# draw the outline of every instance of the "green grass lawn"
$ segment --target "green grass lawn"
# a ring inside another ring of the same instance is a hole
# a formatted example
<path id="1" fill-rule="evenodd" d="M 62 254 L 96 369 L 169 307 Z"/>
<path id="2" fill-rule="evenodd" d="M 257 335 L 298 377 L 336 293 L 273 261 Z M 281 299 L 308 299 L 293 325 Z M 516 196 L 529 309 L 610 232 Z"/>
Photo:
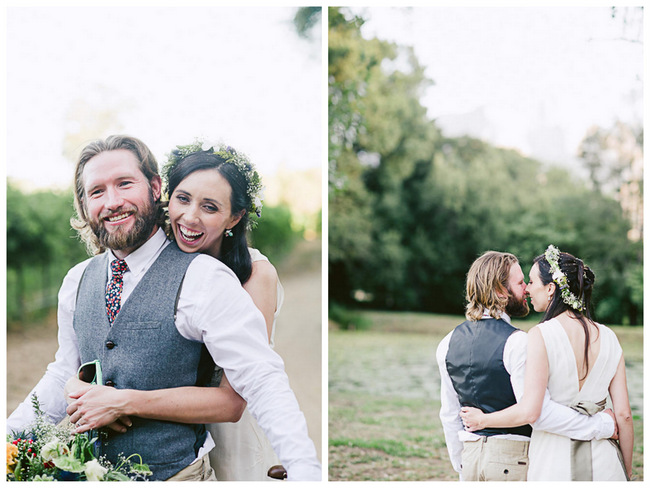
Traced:
<path id="1" fill-rule="evenodd" d="M 414 313 L 374 312 L 360 312 L 368 325 L 366 330 L 349 331 L 329 330 L 329 480 L 457 480 L 458 476 L 451 467 L 439 418 L 439 377 L 435 354 L 438 343 L 450 330 L 463 321 L 463 317 Z M 628 368 L 628 382 L 635 421 L 635 476 L 643 480 L 643 381 L 642 374 L 643 330 L 639 327 L 613 327 L 624 349 Z M 535 324 L 534 320 L 514 323 L 526 331 Z"/>

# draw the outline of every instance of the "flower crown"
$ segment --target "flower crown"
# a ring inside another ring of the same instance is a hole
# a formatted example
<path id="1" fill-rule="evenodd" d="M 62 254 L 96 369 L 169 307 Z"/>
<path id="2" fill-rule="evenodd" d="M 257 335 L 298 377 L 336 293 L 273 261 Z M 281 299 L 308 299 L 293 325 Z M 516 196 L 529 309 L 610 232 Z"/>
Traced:
<path id="1" fill-rule="evenodd" d="M 216 155 L 223 159 L 225 162 L 234 164 L 242 175 L 245 177 L 247 186 L 247 194 L 250 200 L 250 204 L 246 211 L 250 214 L 254 214 L 260 219 L 263 202 L 263 192 L 264 188 L 259 174 L 246 155 L 238 152 L 232 147 L 219 143 L 214 143 L 201 140 L 197 138 L 194 143 L 187 145 L 179 145 L 167 155 L 167 162 L 164 164 L 162 172 L 168 186 L 169 183 L 169 177 L 172 170 L 176 167 L 178 163 L 191 154 L 204 151 L 203 152 Z M 248 222 L 249 230 L 257 225 L 257 221 L 249 218 Z"/>
<path id="2" fill-rule="evenodd" d="M 585 309 L 583 300 L 579 299 L 570 291 L 566 275 L 560 270 L 559 262 L 560 252 L 558 248 L 551 244 L 548 247 L 545 252 L 545 257 L 549 264 L 551 269 L 553 281 L 560 287 L 563 302 L 578 311 L 582 311 Z"/>

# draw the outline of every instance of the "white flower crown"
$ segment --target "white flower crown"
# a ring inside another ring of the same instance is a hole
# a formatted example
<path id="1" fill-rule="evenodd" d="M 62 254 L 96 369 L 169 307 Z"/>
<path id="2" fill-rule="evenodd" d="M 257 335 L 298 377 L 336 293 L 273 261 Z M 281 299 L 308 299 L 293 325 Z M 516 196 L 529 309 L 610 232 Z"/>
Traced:
<path id="1" fill-rule="evenodd" d="M 187 145 L 179 145 L 167 155 L 167 161 L 163 167 L 163 176 L 166 180 L 167 186 L 169 183 L 169 176 L 174 167 L 182 160 L 191 154 L 201 151 L 217 155 L 226 162 L 234 164 L 246 179 L 247 187 L 247 194 L 250 200 L 250 206 L 245 210 L 249 213 L 248 226 L 249 230 L 253 228 L 257 225 L 257 221 L 250 218 L 254 213 L 259 219 L 261 216 L 261 211 L 263 206 L 264 190 L 259 174 L 246 155 L 242 153 L 238 153 L 234 148 L 220 143 L 214 143 L 201 140 L 197 138 L 194 143 Z"/>
<path id="2" fill-rule="evenodd" d="M 550 266 L 553 280 L 560 288 L 563 302 L 578 311 L 582 311 L 585 309 L 583 300 L 579 299 L 570 291 L 566 275 L 560 270 L 559 262 L 560 252 L 558 248 L 551 244 L 548 247 L 545 252 L 545 257 Z"/>

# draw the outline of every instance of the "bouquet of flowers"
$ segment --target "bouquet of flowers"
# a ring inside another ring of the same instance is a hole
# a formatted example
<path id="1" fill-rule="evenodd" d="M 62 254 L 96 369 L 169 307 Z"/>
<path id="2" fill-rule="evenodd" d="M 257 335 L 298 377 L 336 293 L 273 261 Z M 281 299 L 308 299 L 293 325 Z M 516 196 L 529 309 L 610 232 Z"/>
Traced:
<path id="1" fill-rule="evenodd" d="M 48 421 L 40 407 L 37 397 L 33 395 L 32 402 L 37 418 L 27 431 L 15 436 L 7 435 L 7 481 L 122 481 L 145 480 L 152 474 L 147 465 L 142 463 L 141 457 L 136 453 L 127 458 L 121 457 L 115 467 L 104 458 L 95 458 L 94 449 L 97 438 L 90 438 L 89 433 L 73 434 L 73 424 L 55 425 Z M 131 462 L 131 458 L 138 458 L 138 463 Z"/>

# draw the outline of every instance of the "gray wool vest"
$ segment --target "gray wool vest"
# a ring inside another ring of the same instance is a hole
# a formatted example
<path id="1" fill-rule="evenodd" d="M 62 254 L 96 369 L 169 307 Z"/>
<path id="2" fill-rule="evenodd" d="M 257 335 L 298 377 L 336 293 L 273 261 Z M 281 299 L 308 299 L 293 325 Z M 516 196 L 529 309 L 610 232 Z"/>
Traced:
<path id="1" fill-rule="evenodd" d="M 100 359 L 104 385 L 122 389 L 150 390 L 196 385 L 203 344 L 188 340 L 181 336 L 175 325 L 175 312 L 181 285 L 187 268 L 196 255 L 183 253 L 174 242 L 166 247 L 124 303 L 112 326 L 107 319 L 105 300 L 107 280 L 108 253 L 92 258 L 79 283 L 73 325 L 78 341 L 82 363 Z M 161 421 L 132 417 L 133 425 L 123 434 L 102 428 L 97 455 L 106 455 L 110 462 L 116 463 L 119 455 L 140 454 L 153 473 L 151 480 L 165 480 L 190 464 L 195 458 L 206 437 L 205 426 Z"/>

